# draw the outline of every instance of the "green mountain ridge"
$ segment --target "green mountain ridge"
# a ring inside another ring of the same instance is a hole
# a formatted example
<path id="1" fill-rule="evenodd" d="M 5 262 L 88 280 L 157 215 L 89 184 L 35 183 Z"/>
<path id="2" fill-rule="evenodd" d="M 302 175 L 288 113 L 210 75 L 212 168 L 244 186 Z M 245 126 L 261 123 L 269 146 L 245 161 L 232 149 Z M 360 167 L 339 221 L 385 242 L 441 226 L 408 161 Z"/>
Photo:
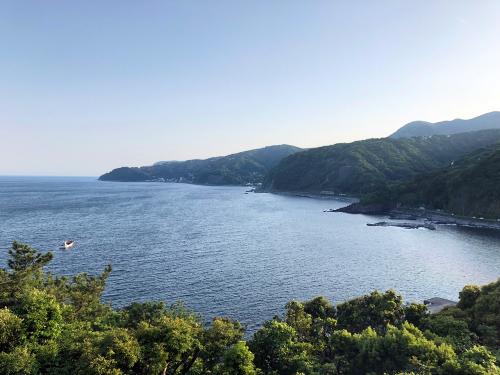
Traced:
<path id="1" fill-rule="evenodd" d="M 449 121 L 443 121 L 435 123 L 432 123 L 424 121 L 417 121 L 411 122 L 403 126 L 390 136 L 390 138 L 404 138 L 420 136 L 443 135 L 448 135 L 466 132 L 489 129 L 500 129 L 500 112 L 497 111 L 484 114 L 468 120 L 461 119 L 457 119 Z"/>
<path id="2" fill-rule="evenodd" d="M 500 129 L 493 129 L 450 135 L 441 135 L 396 139 L 389 138 L 373 139 L 310 149 L 288 156 L 272 169 L 264 181 L 263 189 L 273 192 L 303 192 L 320 193 L 326 191 L 337 194 L 363 195 L 382 189 L 389 184 L 406 181 L 420 174 L 442 168 L 476 150 L 500 142 Z"/>
<path id="3" fill-rule="evenodd" d="M 103 181 L 153 181 L 184 182 L 197 184 L 216 185 L 241 185 L 261 183 L 268 171 L 280 162 L 283 158 L 301 150 L 297 147 L 288 145 L 275 145 L 224 156 L 210 158 L 202 160 L 198 159 L 183 161 L 176 161 L 158 162 L 151 166 L 135 167 L 123 167 L 115 169 L 99 177 Z"/>

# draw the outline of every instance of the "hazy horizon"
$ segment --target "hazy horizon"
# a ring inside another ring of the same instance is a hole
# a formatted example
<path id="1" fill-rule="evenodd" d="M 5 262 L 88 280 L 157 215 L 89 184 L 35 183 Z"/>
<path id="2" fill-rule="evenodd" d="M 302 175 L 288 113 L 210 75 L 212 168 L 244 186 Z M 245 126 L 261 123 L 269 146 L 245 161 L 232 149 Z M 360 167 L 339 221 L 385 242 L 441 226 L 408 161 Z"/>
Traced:
<path id="1" fill-rule="evenodd" d="M 204 159 L 214 157 L 225 156 L 246 151 L 250 151 L 256 149 L 264 148 L 269 146 L 284 145 L 278 143 L 271 145 L 265 145 L 258 147 L 250 149 L 248 148 L 239 150 L 225 154 L 210 155 L 203 157 L 197 157 L 182 159 L 177 159 L 161 160 L 159 159 L 147 164 L 137 165 L 116 165 L 109 170 L 121 167 L 137 167 L 151 165 L 158 162 L 180 162 L 188 160 L 199 159 Z M 13 173 L 11 174 L 0 174 L 0 176 L 9 177 L 9 176 L 16 177 L 82 177 L 99 177 L 100 174 L 91 175 L 67 174 L 38 174 L 34 173 L 34 174 Z M 331 144 L 322 144 L 317 146 L 307 147 L 303 147 L 296 145 L 290 145 L 306 149 L 329 145 Z M 470 119 L 458 118 L 451 118 L 449 119 L 431 122 L 433 123 L 437 122 L 455 120 L 459 119 L 466 120 Z M 473 117 L 477 117 L 484 114 L 499 111 L 491 111 Z M 416 121 L 426 121 L 424 120 L 413 120 Z M 407 125 L 404 124 L 400 126 Z M 379 137 L 382 138 L 383 136 Z"/>
<path id="2" fill-rule="evenodd" d="M 500 41 L 500 3 L 495 1 L 476 3 L 461 1 L 398 3 L 390 1 L 373 2 L 289 1 L 259 1 L 248 3 L 226 1 L 206 2 L 173 2 L 93 1 L 74 3 L 65 2 L 5 1 L 0 12 L 0 80 L 0 175 L 56 175 L 97 176 L 117 167 L 148 165 L 160 160 L 182 160 L 224 155 L 276 144 L 287 144 L 307 148 L 368 138 L 387 136 L 408 122 L 419 120 L 434 122 L 460 118 L 467 119 L 500 109 L 500 50 L 496 47 Z"/>

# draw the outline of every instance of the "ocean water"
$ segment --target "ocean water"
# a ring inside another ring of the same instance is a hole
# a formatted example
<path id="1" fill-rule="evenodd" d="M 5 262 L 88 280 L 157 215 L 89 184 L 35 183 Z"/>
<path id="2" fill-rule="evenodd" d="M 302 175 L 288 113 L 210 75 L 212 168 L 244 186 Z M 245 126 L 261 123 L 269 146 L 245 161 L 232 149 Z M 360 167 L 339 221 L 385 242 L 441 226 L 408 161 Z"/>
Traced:
<path id="1" fill-rule="evenodd" d="M 491 282 L 500 276 L 500 234 L 492 231 L 482 231 L 443 226 L 434 231 L 383 227 L 367 227 L 365 223 L 379 220 L 368 216 L 328 213 L 322 210 L 343 206 L 346 202 L 269 194 L 246 194 L 244 187 L 212 187 L 183 184 L 98 182 L 94 178 L 0 177 L 0 262 L 4 267 L 8 248 L 13 240 L 25 242 L 40 250 L 53 251 L 55 256 L 50 268 L 53 273 L 69 275 L 79 272 L 100 273 L 107 264 L 114 266 L 103 298 L 116 308 L 134 301 L 161 300 L 171 303 L 180 300 L 207 319 L 216 316 L 227 316 L 238 319 L 252 332 L 266 320 L 282 312 L 286 302 L 292 299 L 303 300 L 322 294 L 337 303 L 375 290 L 397 289 L 408 302 L 438 296 L 455 300 L 464 284 Z M 58 249 L 65 239 L 75 239 L 75 248 L 66 251 Z"/>

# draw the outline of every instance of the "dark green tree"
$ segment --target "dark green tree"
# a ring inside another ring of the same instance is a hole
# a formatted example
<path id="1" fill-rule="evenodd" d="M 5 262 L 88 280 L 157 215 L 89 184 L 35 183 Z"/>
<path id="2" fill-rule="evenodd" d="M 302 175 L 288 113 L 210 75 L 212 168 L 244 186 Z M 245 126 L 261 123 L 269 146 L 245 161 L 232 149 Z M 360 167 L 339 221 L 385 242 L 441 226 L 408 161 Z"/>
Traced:
<path id="1" fill-rule="evenodd" d="M 401 296 L 392 290 L 383 293 L 375 291 L 365 296 L 359 297 L 343 303 L 337 306 L 337 318 L 339 327 L 344 328 L 352 332 L 360 332 L 369 327 L 381 332 L 390 324 L 396 326 L 400 326 L 404 320 L 404 310 Z"/>

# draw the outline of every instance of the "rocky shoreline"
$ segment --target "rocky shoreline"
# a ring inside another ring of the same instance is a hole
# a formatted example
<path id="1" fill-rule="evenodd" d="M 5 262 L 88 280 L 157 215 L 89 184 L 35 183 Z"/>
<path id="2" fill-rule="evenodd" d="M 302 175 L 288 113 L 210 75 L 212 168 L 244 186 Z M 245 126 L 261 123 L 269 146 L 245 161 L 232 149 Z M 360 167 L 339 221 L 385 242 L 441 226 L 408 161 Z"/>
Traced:
<path id="1" fill-rule="evenodd" d="M 355 214 L 373 215 L 380 216 L 387 216 L 391 219 L 396 220 L 418 220 L 431 225 L 452 225 L 471 228 L 482 229 L 489 229 L 500 230 L 500 220 L 455 216 L 455 215 L 440 211 L 421 209 L 400 208 L 396 209 L 380 204 L 371 204 L 365 205 L 358 203 L 354 203 L 347 206 L 336 209 L 327 210 L 326 212 L 337 212 Z"/>
<path id="2" fill-rule="evenodd" d="M 297 197 L 304 198 L 318 199 L 325 200 L 332 200 L 344 202 L 348 204 L 349 206 L 358 202 L 359 198 L 348 195 L 343 194 L 343 195 L 339 194 L 327 193 L 296 192 L 276 191 L 272 191 L 261 189 L 255 189 L 254 193 L 268 193 L 277 195 Z"/>

